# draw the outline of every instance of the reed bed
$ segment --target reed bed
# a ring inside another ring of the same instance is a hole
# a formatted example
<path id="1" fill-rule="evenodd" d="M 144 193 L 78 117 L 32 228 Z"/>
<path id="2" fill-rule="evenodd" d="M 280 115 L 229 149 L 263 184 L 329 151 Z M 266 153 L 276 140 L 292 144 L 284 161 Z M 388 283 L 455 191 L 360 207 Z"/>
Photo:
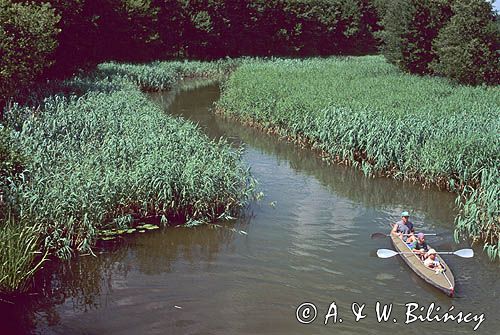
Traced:
<path id="1" fill-rule="evenodd" d="M 26 166 L 28 177 L 17 184 L 16 220 L 8 226 L 17 225 L 18 229 L 5 229 L 0 246 L 0 263 L 19 262 L 19 272 L 12 267 L 6 268 L 7 276 L 0 278 L 0 289 L 6 291 L 24 288 L 24 281 L 36 266 L 35 258 L 15 256 L 32 254 L 32 248 L 63 258 L 69 258 L 77 251 L 90 253 L 100 229 L 128 228 L 138 219 L 152 217 L 161 218 L 162 222 L 192 223 L 209 222 L 236 215 L 252 195 L 255 182 L 241 160 L 241 152 L 235 151 L 223 140 L 211 141 L 194 123 L 167 115 L 141 91 L 139 84 L 160 89 L 169 87 L 184 76 L 204 76 L 221 72 L 219 64 L 210 65 L 194 62 L 172 66 L 173 70 L 163 70 L 168 65 L 162 64 L 159 72 L 163 76 L 151 78 L 147 85 L 144 80 L 153 72 L 144 66 L 131 66 L 116 64 L 104 64 L 92 76 L 72 79 L 60 84 L 71 95 L 54 95 L 44 99 L 37 107 L 13 105 L 6 112 L 6 119 L 10 122 L 9 141 L 16 144 L 24 157 L 29 157 Z M 26 246 L 18 238 L 30 233 Z M 19 275 L 22 281 L 11 280 Z"/>
<path id="2" fill-rule="evenodd" d="M 379 56 L 297 60 L 277 59 L 247 62 L 237 68 L 223 86 L 223 92 L 217 107 L 221 113 L 262 127 L 289 138 L 308 143 L 327 154 L 330 158 L 360 167 L 368 175 L 376 174 L 418 181 L 426 185 L 435 184 L 442 188 L 459 192 L 456 238 L 469 237 L 476 241 L 482 241 L 491 258 L 500 257 L 500 228 L 498 173 L 500 166 L 500 89 L 496 87 L 472 87 L 452 85 L 445 79 L 414 76 L 403 74 Z"/>
<path id="3" fill-rule="evenodd" d="M 195 61 L 161 61 L 145 64 L 138 64 L 116 63 L 112 62 L 99 64 L 99 72 L 102 74 L 108 74 L 112 76 L 119 75 L 129 79 L 145 91 L 154 91 L 167 89 L 180 80 L 193 77 L 198 78 L 207 78 L 219 80 L 227 76 L 234 68 L 244 60 L 225 59 L 227 60 L 221 60 L 209 62 Z"/>
<path id="4" fill-rule="evenodd" d="M 0 223 L 0 249 L 1 253 L 0 260 L 0 292 L 7 292 L 13 289 L 22 290 L 27 287 L 27 281 L 31 276 L 43 263 L 46 259 L 46 253 L 44 256 L 39 250 L 39 240 L 40 236 L 35 227 L 23 225 L 22 223 L 16 222 L 9 216 L 7 219 Z"/>

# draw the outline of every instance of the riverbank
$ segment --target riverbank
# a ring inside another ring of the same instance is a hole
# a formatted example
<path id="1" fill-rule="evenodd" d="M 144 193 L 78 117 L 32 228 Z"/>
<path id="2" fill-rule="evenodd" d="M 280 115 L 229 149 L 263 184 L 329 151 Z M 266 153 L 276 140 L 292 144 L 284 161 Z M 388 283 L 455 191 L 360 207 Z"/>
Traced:
<path id="1" fill-rule="evenodd" d="M 298 60 L 279 59 L 244 63 L 236 70 L 224 84 L 221 98 L 216 105 L 220 113 L 301 143 L 306 143 L 333 159 L 359 167 L 368 175 L 384 175 L 400 180 L 412 180 L 427 185 L 434 184 L 443 189 L 458 192 L 457 203 L 460 210 L 456 220 L 455 239 L 466 238 L 482 243 L 490 258 L 497 259 L 500 255 L 500 218 L 497 200 L 500 196 L 500 188 L 498 184 L 500 159 L 499 130 L 500 90 L 495 87 L 478 87 L 456 86 L 443 79 L 413 76 L 401 73 L 378 56 Z"/>
<path id="2" fill-rule="evenodd" d="M 169 90 L 177 81 L 187 77 L 222 77 L 232 65 L 231 61 L 210 63 L 194 62 L 166 62 L 143 66 L 123 65 L 112 63 L 101 64 L 93 74 L 51 84 L 34 93 L 32 106 L 11 105 L 5 112 L 5 136 L 10 144 L 23 158 L 21 171 L 15 170 L 16 180 L 2 175 L 2 204 L 4 228 L 0 246 L 1 279 L 0 288 L 3 292 L 27 289 L 27 279 L 46 257 L 69 258 L 77 252 L 91 252 L 99 232 L 105 229 L 126 229 L 136 225 L 141 218 L 155 217 L 164 224 L 168 222 L 184 223 L 209 222 L 236 215 L 252 195 L 254 182 L 246 166 L 242 164 L 239 153 L 234 151 L 224 140 L 211 140 L 194 124 L 185 120 L 168 116 L 140 90 Z"/>

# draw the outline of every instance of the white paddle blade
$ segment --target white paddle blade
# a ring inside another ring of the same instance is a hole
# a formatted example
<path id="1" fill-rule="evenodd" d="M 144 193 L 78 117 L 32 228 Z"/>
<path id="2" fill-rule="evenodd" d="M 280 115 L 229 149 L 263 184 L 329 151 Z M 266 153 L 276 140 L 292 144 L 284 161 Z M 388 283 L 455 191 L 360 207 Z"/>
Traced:
<path id="1" fill-rule="evenodd" d="M 471 249 L 462 249 L 454 252 L 453 254 L 463 258 L 472 258 L 474 255 L 474 251 Z"/>
<path id="2" fill-rule="evenodd" d="M 388 249 L 378 249 L 377 252 L 377 256 L 380 258 L 389 258 L 394 256 L 398 254 L 398 253 L 392 250 Z"/>

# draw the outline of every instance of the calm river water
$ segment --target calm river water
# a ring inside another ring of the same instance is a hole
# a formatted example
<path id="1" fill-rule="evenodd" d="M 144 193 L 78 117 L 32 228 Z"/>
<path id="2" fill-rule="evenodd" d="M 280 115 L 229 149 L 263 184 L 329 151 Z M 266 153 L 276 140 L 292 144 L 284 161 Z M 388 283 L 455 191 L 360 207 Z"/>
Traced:
<path id="1" fill-rule="evenodd" d="M 453 305 L 453 312 L 484 314 L 485 319 L 475 333 L 497 335 L 500 331 L 500 266 L 489 262 L 478 248 L 474 259 L 445 256 L 455 275 L 457 297 L 450 299 L 415 276 L 399 258 L 378 259 L 375 254 L 377 248 L 390 248 L 389 239 L 370 240 L 371 232 L 387 232 L 389 222 L 396 221 L 401 210 L 409 210 L 418 230 L 439 233 L 439 237 L 429 237 L 428 241 L 439 250 L 454 250 L 468 245 L 453 243 L 454 195 L 435 190 L 425 190 L 413 185 L 381 178 L 367 178 L 355 169 L 325 164 L 317 155 L 263 133 L 214 116 L 209 110 L 220 94 L 216 84 L 191 90 L 153 95 L 153 99 L 164 105 L 168 112 L 197 122 L 210 137 L 226 137 L 234 146 L 244 146 L 244 160 L 258 180 L 266 197 L 250 205 L 242 219 L 221 223 L 221 227 L 167 228 L 135 235 L 112 251 L 93 256 L 80 257 L 67 264 L 47 264 L 44 271 L 38 275 L 36 294 L 0 305 L 1 334 L 307 334 L 423 334 L 469 334 L 478 322 L 416 322 L 405 324 L 406 303 L 415 302 L 426 309 L 414 315 L 424 315 L 432 301 L 442 308 L 437 314 L 441 315 Z M 296 319 L 296 308 L 304 302 L 315 303 L 318 317 L 311 324 L 301 324 Z M 376 301 L 394 306 L 388 322 L 377 322 L 375 309 Z M 324 324 L 326 312 L 332 301 L 336 304 L 338 315 L 342 322 Z M 350 306 L 355 302 L 364 306 L 365 318 L 356 323 Z"/>

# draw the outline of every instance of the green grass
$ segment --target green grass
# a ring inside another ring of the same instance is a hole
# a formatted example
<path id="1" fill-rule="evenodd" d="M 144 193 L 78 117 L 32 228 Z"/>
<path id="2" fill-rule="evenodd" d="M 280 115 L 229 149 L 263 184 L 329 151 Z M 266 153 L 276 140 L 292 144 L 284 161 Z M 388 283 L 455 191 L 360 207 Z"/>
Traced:
<path id="1" fill-rule="evenodd" d="M 194 62 L 176 64 L 170 67 L 164 63 L 150 66 L 130 66 L 110 63 L 101 65 L 98 71 L 91 76 L 71 79 L 58 85 L 67 94 L 47 96 L 36 108 L 14 105 L 6 112 L 7 120 L 11 127 L 9 138 L 29 160 L 26 164 L 27 176 L 11 187 L 17 191 L 18 204 L 11 204 L 17 214 L 15 224 L 22 227 L 19 222 L 28 223 L 25 228 L 5 230 L 0 238 L 6 243 L 0 245 L 0 263 L 19 262 L 23 266 L 19 272 L 24 278 L 31 273 L 32 258 L 22 257 L 36 247 L 62 258 L 68 258 L 76 251 L 86 252 L 91 249 L 100 229 L 128 227 L 136 218 L 155 216 L 164 220 L 186 222 L 210 222 L 222 218 L 236 215 L 253 193 L 254 182 L 247 167 L 241 161 L 241 153 L 233 150 L 224 140 L 212 141 L 195 125 L 188 121 L 170 116 L 141 92 L 142 78 L 147 78 L 156 65 L 160 67 L 160 75 L 148 81 L 148 89 L 166 89 L 185 76 L 210 76 L 221 72 L 222 65 Z M 32 231 L 38 232 L 25 247 L 17 237 Z M 0 282 L 0 289 L 24 288 L 21 282 Z M 14 266 L 6 267 L 6 272 L 14 272 Z"/>
<path id="2" fill-rule="evenodd" d="M 489 255 L 493 258 L 500 256 L 500 239 L 498 172 L 500 165 L 500 89 L 496 87 L 472 87 L 451 85 L 446 79 L 413 76 L 401 73 L 378 56 L 298 60 L 276 59 L 243 63 L 224 84 L 218 107 L 224 114 L 245 121 L 258 122 L 261 126 L 273 129 L 282 136 L 307 138 L 315 146 L 327 152 L 331 157 L 341 160 L 346 159 L 366 173 L 388 175 L 398 179 L 411 179 L 460 192 L 456 235 L 484 242 Z"/>
<path id="3" fill-rule="evenodd" d="M 27 280 L 41 265 L 45 260 L 46 255 L 42 255 L 38 250 L 40 245 L 39 240 L 40 236 L 34 227 L 15 222 L 9 218 L 0 223 L 0 292 L 7 292 L 15 290 L 23 291 L 27 285 Z"/>
<path id="4" fill-rule="evenodd" d="M 143 90 L 148 91 L 153 91 L 167 89 L 180 80 L 193 77 L 200 78 L 221 79 L 227 76 L 231 70 L 237 66 L 242 61 L 229 59 L 209 62 L 193 61 L 160 61 L 147 64 L 138 64 L 116 63 L 112 62 L 99 64 L 99 73 L 112 76 L 119 75 L 131 80 Z"/>

